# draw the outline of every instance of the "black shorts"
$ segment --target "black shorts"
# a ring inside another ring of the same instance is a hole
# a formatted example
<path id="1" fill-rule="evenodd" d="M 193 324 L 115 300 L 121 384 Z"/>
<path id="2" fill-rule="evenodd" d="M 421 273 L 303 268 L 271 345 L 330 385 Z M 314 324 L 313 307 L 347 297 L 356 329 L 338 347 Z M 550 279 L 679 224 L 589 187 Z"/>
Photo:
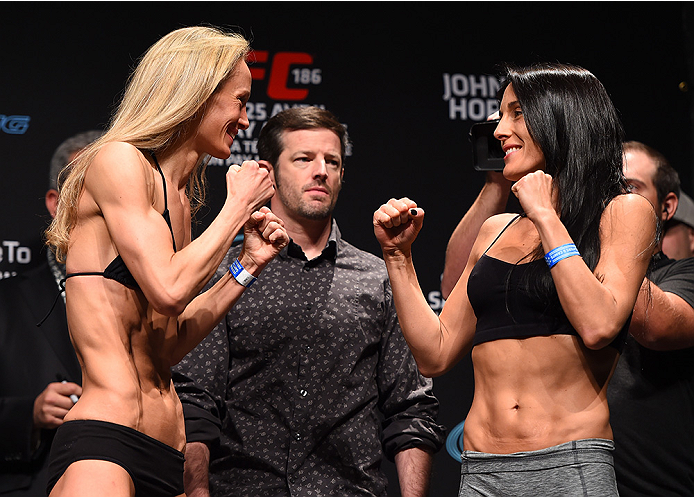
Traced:
<path id="1" fill-rule="evenodd" d="M 184 457 L 182 453 L 167 445 L 132 428 L 108 422 L 93 420 L 77 420 L 64 423 L 57 430 L 51 448 L 49 462 L 47 495 L 71 463 L 82 460 L 103 460 L 113 462 L 124 468 L 129 474 L 134 484 L 136 497 L 165 497 L 178 496 L 184 492 L 183 481 Z"/>

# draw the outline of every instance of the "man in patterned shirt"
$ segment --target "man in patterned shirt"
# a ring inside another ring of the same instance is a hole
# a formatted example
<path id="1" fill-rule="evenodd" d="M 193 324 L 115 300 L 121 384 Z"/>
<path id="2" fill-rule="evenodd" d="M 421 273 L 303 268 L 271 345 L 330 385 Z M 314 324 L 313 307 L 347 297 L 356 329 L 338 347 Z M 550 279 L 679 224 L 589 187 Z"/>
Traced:
<path id="1" fill-rule="evenodd" d="M 262 165 L 269 167 L 276 189 L 270 208 L 283 220 L 292 240 L 228 314 L 225 320 L 175 368 L 174 380 L 184 408 L 187 435 L 185 484 L 187 496 L 386 496 L 386 478 L 380 468 L 383 455 L 395 461 L 402 496 L 427 496 L 432 456 L 442 445 L 446 431 L 436 423 L 438 403 L 432 392 L 432 381 L 420 375 L 399 328 L 385 266 L 380 258 L 355 248 L 343 239 L 332 214 L 342 184 L 344 156 L 348 140 L 345 129 L 330 112 L 314 107 L 288 109 L 271 118 L 262 130 L 257 144 Z M 220 278 L 236 260 L 241 247 L 232 247 L 216 274 Z"/>

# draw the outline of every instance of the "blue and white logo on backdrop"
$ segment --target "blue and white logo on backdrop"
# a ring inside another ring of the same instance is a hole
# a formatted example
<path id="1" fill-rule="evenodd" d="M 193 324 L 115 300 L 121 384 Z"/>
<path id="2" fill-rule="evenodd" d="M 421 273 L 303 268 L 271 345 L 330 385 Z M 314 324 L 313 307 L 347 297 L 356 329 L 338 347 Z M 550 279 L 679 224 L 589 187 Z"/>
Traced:
<path id="1" fill-rule="evenodd" d="M 30 116 L 12 115 L 8 116 L 0 114 L 0 128 L 4 133 L 9 134 L 24 134 L 27 130 L 29 126 Z"/>

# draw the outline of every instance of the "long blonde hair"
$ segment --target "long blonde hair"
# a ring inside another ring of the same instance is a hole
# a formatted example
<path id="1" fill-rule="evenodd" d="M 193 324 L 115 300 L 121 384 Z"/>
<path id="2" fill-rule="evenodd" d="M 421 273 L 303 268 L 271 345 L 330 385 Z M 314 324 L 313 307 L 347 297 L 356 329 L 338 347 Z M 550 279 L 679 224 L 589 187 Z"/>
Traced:
<path id="1" fill-rule="evenodd" d="M 76 223 L 78 202 L 82 190 L 87 169 L 101 148 L 107 143 L 117 141 L 126 142 L 138 148 L 155 152 L 165 150 L 184 134 L 200 109 L 241 60 L 246 57 L 250 49 L 248 41 L 240 34 L 224 32 L 216 28 L 199 26 L 179 29 L 166 35 L 148 49 L 131 75 L 121 101 L 105 134 L 90 145 L 71 163 L 61 171 L 59 185 L 60 193 L 57 214 L 46 232 L 46 243 L 54 249 L 58 261 L 64 261 L 70 240 L 70 234 Z M 186 189 L 194 210 L 204 200 L 204 164 L 202 160 L 191 176 Z"/>

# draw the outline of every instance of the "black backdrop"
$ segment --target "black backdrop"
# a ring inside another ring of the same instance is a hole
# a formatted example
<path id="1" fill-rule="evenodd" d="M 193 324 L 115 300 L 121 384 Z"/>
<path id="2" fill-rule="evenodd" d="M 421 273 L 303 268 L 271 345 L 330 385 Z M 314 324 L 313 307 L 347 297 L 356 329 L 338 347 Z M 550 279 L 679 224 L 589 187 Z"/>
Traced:
<path id="1" fill-rule="evenodd" d="M 67 137 L 84 130 L 104 127 L 138 57 L 161 36 L 178 27 L 201 24 L 240 29 L 258 52 L 249 113 L 253 128 L 239 137 L 230 163 L 254 156 L 255 139 L 266 117 L 282 106 L 313 104 L 327 107 L 347 125 L 355 147 L 346 164 L 345 185 L 335 214 L 345 237 L 360 248 L 379 254 L 370 223 L 372 212 L 390 197 L 410 196 L 426 210 L 425 228 L 414 248 L 415 261 L 423 288 L 434 310 L 441 307 L 439 284 L 447 238 L 482 186 L 483 174 L 473 170 L 467 130 L 494 108 L 495 70 L 500 61 L 522 64 L 538 61 L 569 62 L 587 67 L 604 83 L 622 116 L 628 139 L 640 140 L 662 150 L 680 173 L 685 191 L 692 194 L 693 92 L 692 26 L 694 10 L 686 3 L 613 2 L 478 2 L 122 2 L 4 2 L 0 8 L 0 167 L 4 206 L 0 213 L 0 277 L 10 277 L 38 263 L 44 256 L 40 236 L 48 218 L 43 202 L 50 158 L 55 148 Z M 465 417 L 473 392 L 469 360 L 434 382 L 442 407 L 440 419 L 450 429 Z M 432 495 L 454 495 L 458 484 L 458 465 L 443 449 L 435 459 Z M 209 207 L 202 212 L 196 230 L 203 229 L 218 210 L 223 196 L 223 161 L 217 161 L 208 168 Z M 391 495 L 398 495 L 397 485 L 392 485 Z"/>

